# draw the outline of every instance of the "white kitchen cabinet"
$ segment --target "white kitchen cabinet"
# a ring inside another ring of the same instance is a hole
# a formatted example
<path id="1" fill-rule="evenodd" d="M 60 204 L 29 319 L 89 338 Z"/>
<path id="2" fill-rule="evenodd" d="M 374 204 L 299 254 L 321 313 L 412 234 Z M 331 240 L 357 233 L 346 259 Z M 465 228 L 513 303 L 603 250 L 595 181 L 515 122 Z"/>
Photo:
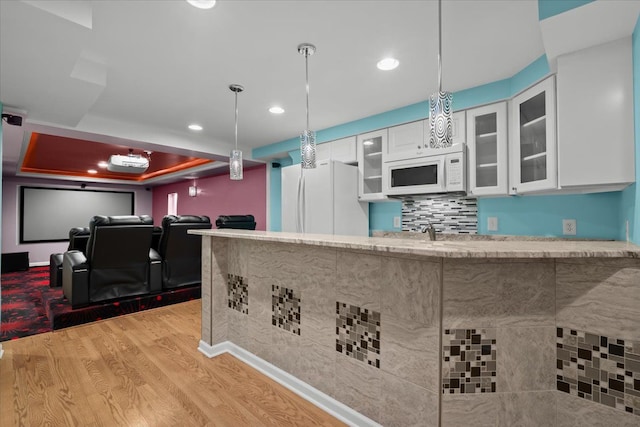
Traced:
<path id="1" fill-rule="evenodd" d="M 467 122 L 466 126 L 467 132 L 466 140 L 468 151 L 468 176 L 469 182 L 468 195 L 473 196 L 491 196 L 508 194 L 507 114 L 507 102 L 501 102 L 467 110 L 466 115 Z"/>
<path id="2" fill-rule="evenodd" d="M 555 124 L 556 113 L 555 108 L 555 80 L 553 76 L 546 79 L 517 95 L 511 101 L 510 146 L 510 175 L 509 194 L 517 194 L 532 192 L 538 192 L 557 188 L 557 160 Z"/>
<path id="3" fill-rule="evenodd" d="M 357 140 L 358 169 L 359 175 L 359 199 L 363 201 L 382 200 L 387 198 L 382 192 L 383 172 L 383 155 L 387 150 L 387 140 L 388 134 L 387 129 L 384 129 L 364 134 L 358 135 Z"/>
<path id="4" fill-rule="evenodd" d="M 388 139 L 387 150 L 385 154 L 385 161 L 403 160 L 425 155 L 425 139 L 425 134 L 426 120 L 421 120 L 388 128 Z"/>
<path id="5" fill-rule="evenodd" d="M 316 158 L 319 160 L 334 160 L 349 164 L 354 164 L 357 162 L 356 145 L 356 136 L 347 137 L 323 143 L 317 145 L 316 150 Z"/>
<path id="6" fill-rule="evenodd" d="M 330 142 L 331 148 L 331 159 L 337 161 L 350 164 L 354 164 L 358 161 L 357 157 L 356 142 L 356 135 L 336 140 Z"/>
<path id="7" fill-rule="evenodd" d="M 326 143 L 321 143 L 316 145 L 316 159 L 319 160 L 327 160 L 331 159 L 331 146 L 330 142 L 324 142 Z"/>
<path id="8" fill-rule="evenodd" d="M 595 192 L 619 190 L 635 181 L 634 128 L 632 42 L 630 36 L 616 41 L 585 49 L 558 57 L 557 90 L 558 114 L 558 180 L 559 187 L 565 191 Z"/>
<path id="9" fill-rule="evenodd" d="M 411 122 L 388 128 L 388 143 L 384 161 L 392 161 L 409 159 L 437 154 L 437 149 L 431 149 L 429 146 L 429 119 Z M 452 121 L 452 133 L 453 145 L 460 144 L 464 144 L 466 139 L 465 130 L 465 111 L 461 111 L 453 114 Z"/>
<path id="10" fill-rule="evenodd" d="M 459 144 L 464 144 L 466 141 L 466 111 L 454 112 L 452 118 L 452 137 L 454 145 Z"/>

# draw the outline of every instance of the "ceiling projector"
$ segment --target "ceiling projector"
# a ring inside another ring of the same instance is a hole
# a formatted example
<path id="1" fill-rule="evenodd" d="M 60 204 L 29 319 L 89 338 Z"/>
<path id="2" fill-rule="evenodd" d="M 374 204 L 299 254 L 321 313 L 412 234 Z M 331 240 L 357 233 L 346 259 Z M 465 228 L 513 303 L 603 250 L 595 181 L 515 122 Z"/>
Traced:
<path id="1" fill-rule="evenodd" d="M 127 155 L 111 155 L 108 161 L 107 169 L 112 172 L 116 172 L 138 174 L 142 173 L 148 169 L 149 165 L 149 159 L 140 155 L 130 153 Z"/>

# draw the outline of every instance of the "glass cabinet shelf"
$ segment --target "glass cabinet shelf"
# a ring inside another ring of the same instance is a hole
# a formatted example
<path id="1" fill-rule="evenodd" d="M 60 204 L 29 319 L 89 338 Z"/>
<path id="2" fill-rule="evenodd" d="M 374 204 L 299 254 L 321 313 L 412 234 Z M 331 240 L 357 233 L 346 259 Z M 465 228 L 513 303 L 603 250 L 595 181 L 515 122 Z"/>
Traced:
<path id="1" fill-rule="evenodd" d="M 490 133 L 480 134 L 476 136 L 478 142 L 482 142 L 487 140 L 488 138 L 493 137 L 497 137 L 497 132 L 492 132 Z"/>
<path id="2" fill-rule="evenodd" d="M 527 156 L 522 158 L 523 161 L 529 161 L 533 160 L 546 156 L 547 154 L 546 152 L 543 152 L 539 153 Z"/>
<path id="3" fill-rule="evenodd" d="M 541 124 L 546 118 L 546 116 L 544 115 L 542 116 L 541 116 L 528 122 L 522 124 L 522 128 L 526 128 L 534 126 L 538 124 Z"/>

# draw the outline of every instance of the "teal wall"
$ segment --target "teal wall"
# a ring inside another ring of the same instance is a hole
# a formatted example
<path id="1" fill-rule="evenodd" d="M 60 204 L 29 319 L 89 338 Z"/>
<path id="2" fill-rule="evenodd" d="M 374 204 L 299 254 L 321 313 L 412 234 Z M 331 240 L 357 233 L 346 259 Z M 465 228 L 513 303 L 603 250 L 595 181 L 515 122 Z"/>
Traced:
<path id="1" fill-rule="evenodd" d="M 478 234 L 495 234 L 545 236 L 562 236 L 562 219 L 577 219 L 577 237 L 600 239 L 617 239 L 619 232 L 618 216 L 620 205 L 620 192 L 611 192 L 582 195 L 534 196 L 522 196 L 485 199 L 478 199 Z M 487 220 L 489 216 L 498 217 L 498 232 L 489 232 L 486 228 Z"/>
<path id="2" fill-rule="evenodd" d="M 588 238 L 625 239 L 625 220 L 630 220 L 631 240 L 640 244 L 640 188 L 635 184 L 623 192 L 601 193 L 582 195 L 524 196 L 478 199 L 478 233 L 483 234 L 501 234 L 547 236 L 562 236 L 562 219 L 575 219 L 577 223 L 577 237 Z M 544 54 L 511 78 L 453 93 L 453 110 L 460 110 L 510 98 L 551 73 Z M 401 108 L 323 130 L 317 132 L 317 141 L 320 143 L 428 117 L 428 100 Z M 393 216 L 401 216 L 401 201 L 370 203 L 370 230 L 398 231 L 393 226 Z M 638 75 L 640 57 L 639 21 L 633 36 L 636 152 L 640 153 L 640 79 Z M 288 140 L 254 149 L 253 158 L 269 157 L 288 151 L 288 157 L 284 161 L 299 162 L 299 138 Z M 539 5 L 539 16 L 543 19 L 585 4 L 591 1 L 540 0 Z M 271 193 L 270 230 L 280 231 L 280 204 L 274 202 L 281 199 L 279 180 L 272 180 Z M 488 232 L 486 225 L 488 217 L 498 217 L 498 232 Z M 640 171 L 640 155 L 636 153 L 636 171 Z"/>
<path id="3" fill-rule="evenodd" d="M 281 168 L 292 164 L 292 160 L 287 158 L 279 160 L 279 166 L 273 167 L 273 162 L 268 166 L 269 180 L 270 195 L 268 195 L 270 204 L 267 230 L 278 231 L 282 230 L 281 217 L 281 208 L 282 204 L 281 197 Z M 297 152 L 299 158 L 299 149 Z"/>
<path id="4" fill-rule="evenodd" d="M 618 238 L 620 240 L 626 239 L 626 231 L 624 225 L 629 220 L 629 236 L 631 241 L 640 245 L 640 187 L 637 182 L 622 192 L 619 222 L 623 225 Z M 634 111 L 636 163 L 636 181 L 640 170 L 640 17 L 636 24 L 632 38 L 634 89 Z"/>

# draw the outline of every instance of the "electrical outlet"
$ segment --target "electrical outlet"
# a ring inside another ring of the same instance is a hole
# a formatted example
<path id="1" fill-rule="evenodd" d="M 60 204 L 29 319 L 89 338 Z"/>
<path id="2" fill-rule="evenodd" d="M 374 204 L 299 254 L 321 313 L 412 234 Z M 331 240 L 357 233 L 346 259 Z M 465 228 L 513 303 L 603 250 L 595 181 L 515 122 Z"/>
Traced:
<path id="1" fill-rule="evenodd" d="M 562 223 L 563 225 L 563 235 L 576 235 L 577 229 L 576 220 L 574 219 L 563 219 Z"/>
<path id="2" fill-rule="evenodd" d="M 498 218 L 496 217 L 488 217 L 487 220 L 487 230 L 490 231 L 498 231 Z"/>
<path id="3" fill-rule="evenodd" d="M 401 228 L 402 224 L 401 223 L 401 217 L 399 216 L 394 216 L 393 219 L 393 224 L 394 228 Z"/>

